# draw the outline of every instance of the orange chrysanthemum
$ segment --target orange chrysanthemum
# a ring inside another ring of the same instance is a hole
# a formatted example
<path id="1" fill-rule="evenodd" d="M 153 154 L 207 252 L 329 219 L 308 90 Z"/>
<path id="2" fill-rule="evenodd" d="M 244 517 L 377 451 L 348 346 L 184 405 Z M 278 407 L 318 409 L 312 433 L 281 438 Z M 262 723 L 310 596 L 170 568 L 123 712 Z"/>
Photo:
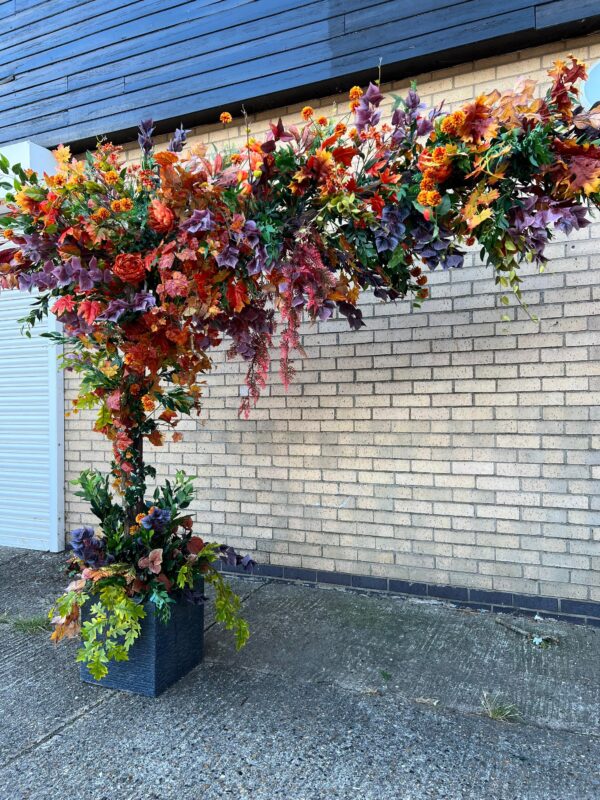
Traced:
<path id="1" fill-rule="evenodd" d="M 436 183 L 432 174 L 432 170 L 426 170 L 420 183 L 420 189 L 424 191 L 430 191 L 436 188 Z"/>
<path id="2" fill-rule="evenodd" d="M 438 191 L 432 190 L 434 191 L 420 191 L 417 197 L 417 202 L 423 206 L 434 207 L 440 204 L 441 200 L 441 196 Z"/>
<path id="3" fill-rule="evenodd" d="M 328 124 L 328 118 L 324 116 L 320 116 L 317 120 L 317 122 L 319 125 L 324 126 Z"/>
<path id="4" fill-rule="evenodd" d="M 462 110 L 458 110 L 445 117 L 441 124 L 440 128 L 443 133 L 454 136 L 458 135 L 465 122 L 466 116 Z"/>
<path id="5" fill-rule="evenodd" d="M 102 222 L 110 217 L 110 212 L 105 207 L 100 207 L 91 215 L 93 220 L 97 222 Z"/>
<path id="6" fill-rule="evenodd" d="M 349 93 L 349 97 L 351 101 L 358 101 L 363 94 L 363 90 L 359 86 L 355 85 L 350 89 Z"/>
<path id="7" fill-rule="evenodd" d="M 233 120 L 232 116 L 228 111 L 227 113 L 226 111 L 221 113 L 219 119 L 222 124 L 225 125 L 231 124 Z"/>
<path id="8" fill-rule="evenodd" d="M 311 106 L 306 106 L 302 109 L 301 114 L 304 120 L 307 121 L 311 119 L 312 118 L 314 114 L 314 110 Z"/>

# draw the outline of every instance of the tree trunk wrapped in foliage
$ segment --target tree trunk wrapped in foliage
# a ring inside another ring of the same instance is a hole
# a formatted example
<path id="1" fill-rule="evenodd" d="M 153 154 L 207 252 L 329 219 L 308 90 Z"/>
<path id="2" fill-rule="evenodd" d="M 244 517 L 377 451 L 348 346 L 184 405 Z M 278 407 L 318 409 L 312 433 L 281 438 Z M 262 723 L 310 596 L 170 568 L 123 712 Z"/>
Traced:
<path id="1" fill-rule="evenodd" d="M 518 264 L 524 259 L 544 265 L 544 247 L 556 230 L 568 234 L 589 224 L 588 211 L 600 202 L 600 114 L 577 106 L 577 81 L 585 77 L 585 66 L 573 58 L 551 69 L 551 86 L 544 98 L 535 98 L 535 83 L 526 79 L 513 91 L 483 95 L 453 113 L 425 109 L 414 87 L 405 99 L 395 98 L 390 121 L 381 122 L 381 93 L 377 84 L 350 90 L 350 110 L 344 119 L 321 118 L 309 106 L 303 109 L 304 126 L 272 124 L 262 141 L 249 136 L 242 147 L 211 153 L 201 144 L 184 151 L 187 131 L 179 128 L 165 153 L 153 150 L 151 119 L 140 124 L 141 162 L 124 167 L 118 147 L 104 141 L 83 160 L 72 159 L 68 147 L 57 148 L 58 173 L 42 177 L 1 160 L 9 210 L 0 222 L 10 246 L 0 252 L 0 287 L 36 290 L 29 325 L 51 311 L 63 324 L 64 366 L 81 376 L 81 389 L 74 409 L 97 408 L 96 430 L 111 440 L 114 458 L 110 477 L 87 471 L 79 479 L 80 495 L 88 500 L 100 522 L 99 529 L 84 527 L 73 532 L 73 582 L 57 606 L 55 638 L 76 632 L 81 602 L 96 597 L 93 619 L 83 627 L 83 656 L 96 676 L 104 675 L 109 658 L 124 658 L 139 628 L 141 603 L 151 598 L 165 618 L 175 593 L 186 591 L 193 597 L 196 577 L 201 574 L 218 585 L 218 616 L 244 642 L 248 629 L 239 617 L 239 601 L 210 565 L 220 556 L 235 564 L 241 560 L 230 548 L 206 543 L 192 532 L 192 518 L 182 513 L 192 499 L 191 481 L 181 473 L 147 499 L 146 479 L 156 473 L 143 457 L 145 441 L 156 447 L 181 435 L 173 431 L 182 416 L 201 410 L 202 375 L 211 369 L 210 350 L 227 339 L 231 353 L 246 360 L 248 393 L 239 411 L 246 417 L 267 381 L 276 309 L 281 317 L 280 373 L 286 385 L 292 376 L 291 355 L 300 348 L 299 328 L 303 317 L 324 321 L 339 311 L 354 330 L 364 325 L 357 303 L 363 289 L 386 301 L 409 297 L 416 306 L 428 297 L 426 269 L 462 267 L 464 245 L 478 244 L 499 285 L 522 305 Z M 229 125 L 232 116 L 224 111 L 220 121 Z M 98 629 L 107 637 L 99 646 Z"/>

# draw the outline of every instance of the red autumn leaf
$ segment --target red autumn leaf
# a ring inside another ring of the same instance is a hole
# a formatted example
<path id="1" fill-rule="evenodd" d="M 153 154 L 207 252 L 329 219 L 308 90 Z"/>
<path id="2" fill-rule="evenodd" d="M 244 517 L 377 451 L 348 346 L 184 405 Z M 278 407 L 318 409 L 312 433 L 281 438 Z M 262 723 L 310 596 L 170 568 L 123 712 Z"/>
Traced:
<path id="1" fill-rule="evenodd" d="M 190 554 L 196 555 L 204 549 L 205 545 L 204 541 L 200 537 L 196 536 L 192 536 L 187 544 L 187 549 Z"/>
<path id="2" fill-rule="evenodd" d="M 77 314 L 89 325 L 92 325 L 95 320 L 102 310 L 102 305 L 97 301 L 85 300 L 80 303 Z"/>
<path id="3" fill-rule="evenodd" d="M 235 312 L 238 313 L 248 304 L 248 293 L 245 285 L 243 283 L 237 282 L 230 282 L 228 286 L 226 294 L 228 302 Z"/>
<path id="4" fill-rule="evenodd" d="M 335 133 L 323 140 L 321 147 L 322 145 L 323 149 L 328 147 L 334 143 L 339 139 L 341 134 L 339 133 Z"/>
<path id="5" fill-rule="evenodd" d="M 578 155 L 570 159 L 569 166 L 572 178 L 570 187 L 573 192 L 583 190 L 585 194 L 589 195 L 600 191 L 600 161 L 596 158 Z"/>
<path id="6" fill-rule="evenodd" d="M 162 433 L 156 429 L 148 436 L 148 440 L 155 446 L 162 446 L 164 439 Z"/>
<path id="7" fill-rule="evenodd" d="M 165 588 L 168 593 L 171 589 L 173 585 L 172 581 L 163 573 L 162 572 L 157 576 L 157 580 L 161 582 L 165 587 Z"/>
<path id="8" fill-rule="evenodd" d="M 332 154 L 334 159 L 337 163 L 342 163 L 344 166 L 349 167 L 354 156 L 360 152 L 357 148 L 349 146 L 341 146 L 334 149 Z"/>

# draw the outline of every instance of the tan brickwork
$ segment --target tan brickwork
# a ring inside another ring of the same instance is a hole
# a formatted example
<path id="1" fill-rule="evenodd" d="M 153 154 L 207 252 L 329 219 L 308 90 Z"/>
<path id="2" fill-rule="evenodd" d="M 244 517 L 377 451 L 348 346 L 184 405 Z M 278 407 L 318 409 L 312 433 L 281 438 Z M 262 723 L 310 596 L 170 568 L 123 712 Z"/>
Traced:
<path id="1" fill-rule="evenodd" d="M 197 476 L 198 498 L 195 505 L 198 533 L 256 553 L 260 562 L 457 585 L 600 601 L 600 480 L 598 395 L 600 388 L 600 227 L 600 223 L 566 240 L 557 240 L 548 247 L 549 267 L 544 274 L 527 273 L 526 298 L 541 321 L 532 323 L 521 311 L 508 310 L 512 322 L 505 322 L 492 274 L 471 255 L 464 270 L 431 274 L 432 297 L 422 310 L 412 310 L 406 302 L 385 306 L 367 297 L 362 305 L 367 327 L 352 333 L 343 319 L 304 329 L 303 343 L 309 357 L 297 360 L 298 376 L 287 394 L 280 385 L 274 352 L 271 386 L 248 421 L 237 419 L 244 367 L 217 354 L 215 372 L 209 377 L 202 420 L 182 422 L 183 442 L 147 451 L 161 478 L 183 468 Z M 424 101 L 461 103 L 492 87 L 511 87 L 520 75 L 542 79 L 550 62 L 571 52 L 589 61 L 600 57 L 600 34 L 570 42 L 560 42 L 416 77 Z M 67 479 L 73 478 L 83 467 L 109 463 L 108 447 L 90 431 L 89 415 L 70 416 L 66 423 Z M 194 131 L 191 139 L 220 144 L 244 134 L 238 118 L 230 129 L 212 125 Z M 251 119 L 252 132 L 263 133 L 268 118 L 299 122 L 299 105 Z M 70 526 L 87 519 L 87 509 L 67 484 L 67 513 Z M 345 109 L 346 98 L 325 98 L 310 104 L 328 114 L 335 99 Z M 383 87 L 400 93 L 410 83 L 406 79 Z M 67 404 L 77 389 L 73 377 L 67 379 Z"/>

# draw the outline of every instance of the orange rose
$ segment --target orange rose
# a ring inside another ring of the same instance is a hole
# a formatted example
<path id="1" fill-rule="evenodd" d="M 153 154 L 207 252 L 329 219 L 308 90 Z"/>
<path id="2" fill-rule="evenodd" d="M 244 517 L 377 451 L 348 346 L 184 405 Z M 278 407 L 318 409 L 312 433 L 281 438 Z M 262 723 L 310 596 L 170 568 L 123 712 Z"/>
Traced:
<path id="1" fill-rule="evenodd" d="M 158 233 L 163 234 L 167 233 L 173 227 L 174 219 L 174 215 L 170 208 L 160 201 L 155 198 L 150 205 L 149 210 L 149 224 L 152 229 Z"/>
<path id="2" fill-rule="evenodd" d="M 133 254 L 121 254 L 117 256 L 113 265 L 113 274 L 125 282 L 136 283 L 140 281 L 144 278 L 146 271 L 143 260 L 140 254 L 137 253 Z"/>

